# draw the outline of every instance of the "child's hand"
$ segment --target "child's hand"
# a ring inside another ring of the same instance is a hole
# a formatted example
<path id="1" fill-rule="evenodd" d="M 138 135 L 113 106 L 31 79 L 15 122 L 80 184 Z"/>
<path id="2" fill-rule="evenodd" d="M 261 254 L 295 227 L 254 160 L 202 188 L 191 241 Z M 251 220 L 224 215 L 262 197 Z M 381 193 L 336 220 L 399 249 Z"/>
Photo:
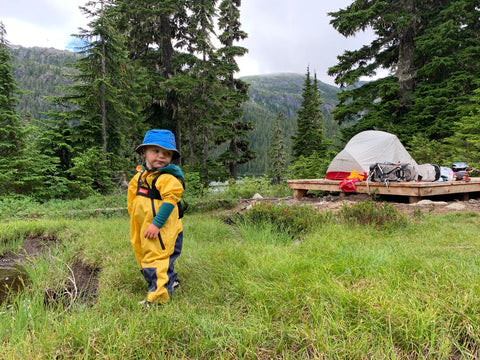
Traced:
<path id="1" fill-rule="evenodd" d="M 160 228 L 155 225 L 153 223 L 149 225 L 144 234 L 144 237 L 149 239 L 153 239 L 157 238 Z"/>

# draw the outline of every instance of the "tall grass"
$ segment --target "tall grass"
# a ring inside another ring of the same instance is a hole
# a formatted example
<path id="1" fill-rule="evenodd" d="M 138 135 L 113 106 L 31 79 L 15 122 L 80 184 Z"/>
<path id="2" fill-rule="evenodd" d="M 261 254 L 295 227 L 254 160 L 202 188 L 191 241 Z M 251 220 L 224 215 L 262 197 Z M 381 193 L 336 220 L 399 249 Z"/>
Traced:
<path id="1" fill-rule="evenodd" d="M 418 220 L 410 220 L 393 229 L 370 224 L 365 225 L 330 217 L 302 232 L 288 234 L 270 222 L 263 225 L 247 221 L 233 225 L 211 214 L 187 214 L 184 220 L 185 239 L 183 252 L 176 267 L 182 282 L 170 303 L 156 308 L 143 308 L 137 303 L 144 298 L 146 289 L 131 252 L 127 217 L 105 217 L 71 220 L 35 222 L 28 221 L 0 224 L 0 233 L 16 238 L 32 229 L 54 233 L 58 240 L 55 248 L 28 264 L 34 275 L 25 291 L 12 297 L 13 307 L 0 306 L 0 359 L 367 359 L 468 359 L 480 356 L 480 261 L 478 257 L 480 221 L 478 214 L 427 215 Z M 44 306 L 44 289 L 59 281 L 66 273 L 55 270 L 78 259 L 101 268 L 98 297 L 93 305 L 79 303 L 69 308 Z"/>

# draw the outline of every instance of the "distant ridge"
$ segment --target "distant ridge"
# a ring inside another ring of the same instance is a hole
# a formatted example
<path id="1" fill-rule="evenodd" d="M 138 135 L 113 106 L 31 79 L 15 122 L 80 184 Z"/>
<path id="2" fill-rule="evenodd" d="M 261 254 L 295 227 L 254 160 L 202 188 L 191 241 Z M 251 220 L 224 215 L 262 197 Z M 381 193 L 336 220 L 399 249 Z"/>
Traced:
<path id="1" fill-rule="evenodd" d="M 19 100 L 17 108 L 18 112 L 22 116 L 29 114 L 36 119 L 43 119 L 48 111 L 53 109 L 52 105 L 45 97 L 58 96 L 62 95 L 62 87 L 72 83 L 63 75 L 65 74 L 72 73 L 73 69 L 66 65 L 76 62 L 80 55 L 68 50 L 61 50 L 53 48 L 13 46 L 8 46 L 12 57 L 13 75 L 21 93 L 17 97 Z"/>
<path id="2" fill-rule="evenodd" d="M 302 94 L 305 78 L 305 74 L 287 73 L 274 73 L 276 74 L 245 76 L 239 78 L 249 84 L 249 101 L 244 104 L 244 119 L 250 121 L 256 125 L 256 131 L 250 133 L 248 139 L 257 155 L 256 159 L 239 167 L 242 173 L 258 175 L 264 174 L 268 169 L 268 159 L 267 155 L 270 145 L 271 134 L 279 112 L 284 115 L 281 124 L 286 146 L 291 147 L 291 138 L 295 133 L 297 112 L 300 108 L 302 100 Z M 331 112 L 338 102 L 337 98 L 340 88 L 318 81 L 318 85 L 323 103 L 321 108 L 325 118 L 326 137 L 332 138 L 338 134 L 339 125 L 332 119 Z"/>
<path id="3" fill-rule="evenodd" d="M 268 95 L 270 99 L 275 100 L 273 104 L 282 104 L 294 106 L 295 114 L 288 111 L 283 111 L 285 116 L 296 116 L 296 112 L 299 108 L 302 100 L 301 96 L 305 78 L 305 74 L 287 73 L 274 73 L 274 74 L 247 76 L 239 78 L 251 85 L 249 93 L 251 101 L 255 101 L 259 100 L 264 101 L 264 96 Z M 340 91 L 340 88 L 318 81 L 318 85 L 323 103 L 321 107 L 325 112 L 330 112 L 338 101 L 337 96 Z M 272 110 L 278 110 L 273 107 Z M 290 107 L 288 110 L 292 110 Z"/>

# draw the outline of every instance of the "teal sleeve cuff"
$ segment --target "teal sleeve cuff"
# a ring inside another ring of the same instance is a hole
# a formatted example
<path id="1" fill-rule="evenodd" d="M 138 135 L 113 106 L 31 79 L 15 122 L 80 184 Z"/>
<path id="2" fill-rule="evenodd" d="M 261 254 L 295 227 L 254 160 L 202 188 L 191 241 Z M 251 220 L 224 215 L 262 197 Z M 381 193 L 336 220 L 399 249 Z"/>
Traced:
<path id="1" fill-rule="evenodd" d="M 160 208 L 153 220 L 152 223 L 158 227 L 161 228 L 164 224 L 170 215 L 174 208 L 174 205 L 167 203 L 163 202 Z"/>

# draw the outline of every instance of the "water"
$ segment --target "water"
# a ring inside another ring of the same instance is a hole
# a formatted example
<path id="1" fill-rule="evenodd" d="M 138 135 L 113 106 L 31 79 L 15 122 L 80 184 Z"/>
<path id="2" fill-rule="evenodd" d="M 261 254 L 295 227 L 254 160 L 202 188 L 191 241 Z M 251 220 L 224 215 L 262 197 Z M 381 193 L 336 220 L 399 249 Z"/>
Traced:
<path id="1" fill-rule="evenodd" d="M 16 265 L 11 265 L 5 266 L 5 264 L 0 264 L 0 304 L 5 302 L 7 295 L 11 292 L 17 292 L 23 288 L 26 280 L 27 279 L 26 274 L 22 268 Z"/>

